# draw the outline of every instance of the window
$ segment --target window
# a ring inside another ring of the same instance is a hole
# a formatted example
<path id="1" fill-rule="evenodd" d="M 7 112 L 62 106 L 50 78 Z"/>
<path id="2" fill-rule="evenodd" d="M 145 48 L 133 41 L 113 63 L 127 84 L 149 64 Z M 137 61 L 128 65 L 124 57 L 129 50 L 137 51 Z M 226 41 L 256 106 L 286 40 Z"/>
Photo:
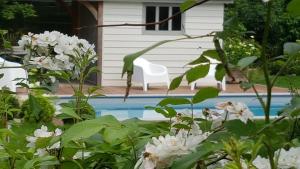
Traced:
<path id="1" fill-rule="evenodd" d="M 180 8 L 178 6 L 170 5 L 146 5 L 145 8 L 145 22 L 148 23 L 158 22 L 164 20 L 177 13 L 180 12 Z M 164 32 L 162 31 L 177 32 L 181 32 L 182 28 L 182 17 L 183 16 L 179 15 L 173 18 L 173 19 L 158 25 L 147 25 L 144 29 L 148 32 L 153 31 L 157 31 Z"/>

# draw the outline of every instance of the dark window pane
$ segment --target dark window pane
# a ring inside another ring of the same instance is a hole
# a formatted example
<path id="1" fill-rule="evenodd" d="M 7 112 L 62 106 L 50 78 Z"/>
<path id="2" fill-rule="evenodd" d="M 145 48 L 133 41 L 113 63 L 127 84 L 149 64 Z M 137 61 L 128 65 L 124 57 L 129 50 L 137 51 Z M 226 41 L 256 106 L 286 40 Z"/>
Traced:
<path id="1" fill-rule="evenodd" d="M 180 31 L 181 29 L 181 23 L 182 25 L 181 20 L 181 14 L 172 19 L 172 30 L 176 31 Z M 176 13 L 180 12 L 180 8 L 178 7 L 173 7 L 172 10 L 172 15 L 176 14 Z"/>
<path id="2" fill-rule="evenodd" d="M 163 20 L 169 17 L 169 7 L 159 7 L 159 21 Z M 159 25 L 159 30 L 168 30 L 168 22 L 165 22 Z"/>
<path id="3" fill-rule="evenodd" d="M 146 9 L 146 23 L 150 23 L 155 22 L 156 14 L 156 7 L 152 6 L 147 6 Z M 155 25 L 147 25 L 146 28 L 146 30 L 155 30 Z"/>

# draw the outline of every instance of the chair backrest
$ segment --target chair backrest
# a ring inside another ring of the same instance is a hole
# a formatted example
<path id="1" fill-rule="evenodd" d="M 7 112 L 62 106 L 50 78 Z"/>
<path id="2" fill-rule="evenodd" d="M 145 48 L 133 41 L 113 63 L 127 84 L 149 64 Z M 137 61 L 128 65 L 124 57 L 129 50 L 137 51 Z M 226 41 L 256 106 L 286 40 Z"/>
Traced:
<path id="1" fill-rule="evenodd" d="M 210 68 L 208 74 L 209 75 L 213 75 L 214 77 L 216 70 L 216 68 L 217 64 L 215 63 L 210 63 Z"/>
<path id="2" fill-rule="evenodd" d="M 147 66 L 151 63 L 149 61 L 143 58 L 136 58 L 133 63 L 135 65 L 145 67 L 143 66 Z"/>

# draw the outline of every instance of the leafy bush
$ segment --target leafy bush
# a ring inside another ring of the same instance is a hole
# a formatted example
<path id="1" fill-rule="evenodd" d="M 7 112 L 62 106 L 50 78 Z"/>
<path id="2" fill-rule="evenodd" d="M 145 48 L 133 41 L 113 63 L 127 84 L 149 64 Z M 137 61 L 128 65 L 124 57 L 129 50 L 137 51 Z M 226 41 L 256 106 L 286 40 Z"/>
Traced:
<path id="1" fill-rule="evenodd" d="M 24 102 L 21 107 L 22 112 L 25 119 L 26 120 L 33 122 L 47 122 L 51 121 L 53 116 L 55 112 L 55 108 L 53 104 L 47 97 L 41 96 L 34 96 L 30 95 L 29 97 L 30 98 L 25 101 Z"/>
<path id="2" fill-rule="evenodd" d="M 1 90 L 0 91 L 0 111 L 3 116 L 4 113 L 8 113 L 8 119 L 12 119 L 12 118 L 20 116 L 19 115 L 19 111 L 20 105 L 18 100 L 15 95 L 11 94 L 11 92 L 7 90 L 5 88 Z"/>
<path id="3" fill-rule="evenodd" d="M 255 36 L 255 40 L 261 43 L 264 31 L 265 17 L 267 9 L 264 3 L 260 0 L 235 0 L 234 4 L 230 5 L 226 8 L 225 17 L 226 20 L 231 21 L 229 24 L 225 24 L 224 31 L 233 27 L 231 26 L 241 25 L 238 27 L 244 27 L 245 29 L 230 29 L 235 33 L 238 30 L 238 33 L 247 33 Z M 300 25 L 300 18 L 295 17 L 291 15 L 286 12 L 286 8 L 289 1 L 285 0 L 273 0 L 272 21 L 270 27 L 270 35 L 268 41 L 268 52 L 270 56 L 278 56 L 283 53 L 282 48 L 284 43 L 290 41 L 294 41 L 300 38 L 300 33 L 299 29 Z"/>
<path id="4" fill-rule="evenodd" d="M 224 42 L 224 50 L 229 59 L 230 63 L 235 64 L 241 59 L 245 57 L 252 56 L 260 56 L 260 51 L 257 45 L 253 39 L 249 39 L 249 40 L 236 37 L 232 37 L 234 38 L 227 38 Z"/>
<path id="5" fill-rule="evenodd" d="M 77 111 L 77 114 L 82 120 L 86 120 L 93 119 L 96 117 L 96 113 L 94 109 L 89 103 L 82 100 L 80 102 L 80 111 Z M 69 101 L 71 102 L 61 104 L 63 108 L 64 107 L 76 108 L 76 102 L 74 101 Z M 71 123 L 74 121 L 69 119 L 64 119 L 64 122 L 67 123 Z"/>
<path id="6" fill-rule="evenodd" d="M 300 59 L 295 59 L 293 63 L 282 72 L 282 75 L 300 75 Z M 272 72 L 269 72 L 273 75 L 277 73 L 284 64 L 285 66 L 285 61 L 281 60 L 277 60 L 279 61 L 276 61 L 271 64 L 270 65 L 270 71 Z"/>

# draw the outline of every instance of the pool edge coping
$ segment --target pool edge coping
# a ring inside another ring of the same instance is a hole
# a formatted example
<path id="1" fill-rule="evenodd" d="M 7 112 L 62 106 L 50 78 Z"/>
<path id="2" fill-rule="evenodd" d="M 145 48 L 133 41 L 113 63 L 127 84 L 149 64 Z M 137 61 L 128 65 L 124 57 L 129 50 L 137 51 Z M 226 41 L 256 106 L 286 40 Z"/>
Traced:
<path id="1" fill-rule="evenodd" d="M 194 94 L 167 94 L 169 95 L 163 94 L 131 94 L 133 95 L 129 95 L 128 98 L 142 98 L 165 97 L 177 97 L 175 96 L 181 97 L 185 97 L 183 96 L 190 97 L 196 95 Z M 218 95 L 222 97 L 231 96 L 239 96 L 243 97 L 252 96 L 256 96 L 256 94 L 254 93 L 222 93 Z M 93 97 L 96 98 L 120 98 L 124 97 L 124 94 L 106 94 L 108 95 Z M 272 96 L 291 96 L 291 94 L 287 92 L 284 92 L 280 93 L 273 93 Z M 72 95 L 46 95 L 48 96 L 52 96 L 60 98 L 71 98 L 74 96 Z M 268 94 L 266 93 L 258 93 L 262 96 L 266 96 Z"/>

